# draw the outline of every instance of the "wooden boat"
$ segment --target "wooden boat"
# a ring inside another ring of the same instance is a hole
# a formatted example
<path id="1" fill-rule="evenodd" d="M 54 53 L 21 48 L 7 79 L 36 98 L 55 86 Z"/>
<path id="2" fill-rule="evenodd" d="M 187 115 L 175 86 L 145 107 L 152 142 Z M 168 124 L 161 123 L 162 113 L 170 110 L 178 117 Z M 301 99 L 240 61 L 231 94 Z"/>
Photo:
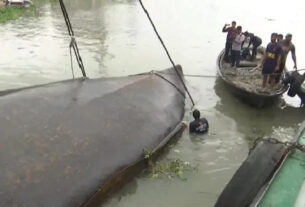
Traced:
<path id="1" fill-rule="evenodd" d="M 259 48 L 256 60 L 254 61 L 241 60 L 240 67 L 236 68 L 231 68 L 230 63 L 224 62 L 224 49 L 217 58 L 218 72 L 219 75 L 225 83 L 229 86 L 232 93 L 236 95 L 246 102 L 254 106 L 261 107 L 272 103 L 286 91 L 287 87 L 282 84 L 278 87 L 272 90 L 266 89 L 262 89 L 261 85 L 262 83 L 262 78 L 260 70 L 257 66 L 263 57 L 263 48 Z"/>
<path id="2" fill-rule="evenodd" d="M 25 5 L 31 5 L 33 4 L 31 0 L 6 0 L 4 1 L 5 5 L 16 5 L 20 6 Z"/>
<path id="3" fill-rule="evenodd" d="M 297 140 L 293 145 L 281 143 L 274 139 L 261 141 L 249 155 L 227 185 L 219 197 L 214 207 L 252 207 L 256 206 L 261 207 L 305 207 L 305 129 L 303 124 L 302 130 L 298 133 Z"/>
<path id="4" fill-rule="evenodd" d="M 88 206 L 101 202 L 115 189 L 131 179 L 140 170 L 147 165 L 143 153 L 144 148 L 152 152 L 152 156 L 164 147 L 169 140 L 181 132 L 183 128 L 182 121 L 184 114 L 184 89 L 173 68 L 162 71 L 162 76 L 151 73 L 118 78 L 78 79 L 0 92 L 0 128 L 1 132 L 0 143 L 0 206 L 65 207 Z M 178 66 L 181 73 L 182 69 Z"/>

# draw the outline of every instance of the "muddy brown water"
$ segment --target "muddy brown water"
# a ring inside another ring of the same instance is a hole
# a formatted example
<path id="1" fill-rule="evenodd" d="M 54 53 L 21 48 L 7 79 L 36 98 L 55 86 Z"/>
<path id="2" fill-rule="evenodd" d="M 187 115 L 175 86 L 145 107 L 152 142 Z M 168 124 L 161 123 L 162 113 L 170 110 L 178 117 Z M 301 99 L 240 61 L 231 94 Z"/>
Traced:
<path id="1" fill-rule="evenodd" d="M 205 78 L 187 77 L 186 82 L 196 102 L 196 106 L 210 122 L 210 132 L 203 136 L 191 136 L 186 130 L 180 139 L 168 151 L 161 156 L 159 161 L 178 159 L 189 162 L 193 165 L 198 165 L 198 171 L 185 173 L 186 181 L 165 178 L 151 179 L 144 174 L 138 176 L 110 199 L 104 206 L 111 207 L 125 207 L 144 206 L 148 207 L 163 206 L 185 207 L 212 206 L 225 185 L 246 156 L 252 141 L 259 136 L 275 137 L 281 140 L 291 140 L 300 124 L 304 119 L 304 111 L 297 108 L 300 102 L 297 97 L 292 98 L 285 96 L 271 107 L 258 109 L 248 106 L 232 95 L 220 78 Z M 305 67 L 303 38 L 305 23 L 303 18 L 304 4 L 299 0 L 290 5 L 283 5 L 276 1 L 258 1 L 245 3 L 241 0 L 229 1 L 195 0 L 191 1 L 179 0 L 143 0 L 147 7 L 175 61 L 183 66 L 185 74 L 216 76 L 216 58 L 224 46 L 225 34 L 221 33 L 222 26 L 234 20 L 245 29 L 262 37 L 264 46 L 269 40 L 271 32 L 292 33 L 297 53 L 299 68 Z M 120 76 L 145 72 L 170 67 L 169 62 L 144 14 L 136 0 L 65 0 L 87 73 L 90 78 Z M 25 17 L 0 25 L 0 89 L 3 90 L 72 78 L 71 72 L 68 45 L 69 39 L 59 6 L 56 2 L 43 4 L 35 17 Z M 190 104 L 186 106 L 185 121 L 191 121 Z M 74 60 L 74 67 L 77 77 L 81 75 Z M 288 68 L 292 69 L 292 62 L 289 54 Z M 271 9 L 276 3 L 278 9 Z"/>

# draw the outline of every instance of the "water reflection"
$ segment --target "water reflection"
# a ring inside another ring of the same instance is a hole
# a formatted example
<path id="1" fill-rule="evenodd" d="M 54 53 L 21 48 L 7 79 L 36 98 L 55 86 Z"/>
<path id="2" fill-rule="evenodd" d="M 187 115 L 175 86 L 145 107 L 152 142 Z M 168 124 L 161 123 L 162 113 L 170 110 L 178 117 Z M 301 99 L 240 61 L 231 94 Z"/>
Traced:
<path id="1" fill-rule="evenodd" d="M 128 186 L 124 186 L 120 189 L 120 193 L 118 197 L 117 198 L 113 200 L 114 204 L 119 202 L 126 197 L 127 197 L 135 193 L 136 193 L 138 187 L 137 182 L 137 180 L 133 179 L 132 181 L 128 183 Z"/>
<path id="2" fill-rule="evenodd" d="M 220 99 L 216 104 L 215 108 L 219 111 L 225 115 L 234 119 L 237 125 L 239 132 L 246 135 L 246 139 L 252 140 L 258 137 L 271 136 L 280 136 L 276 138 L 283 139 L 292 139 L 293 135 L 296 131 L 299 125 L 304 119 L 305 108 L 297 108 L 289 106 L 286 106 L 284 100 L 282 99 L 279 100 L 271 106 L 260 109 L 250 106 L 242 101 L 237 97 L 233 96 L 231 92 L 224 82 L 219 78 L 217 78 L 214 87 L 216 95 L 220 97 Z M 280 130 L 284 131 L 284 133 L 276 133 Z"/>
<path id="3" fill-rule="evenodd" d="M 192 143 L 193 142 L 195 144 L 203 144 L 207 143 L 205 141 L 206 137 L 205 139 L 206 134 L 201 135 L 191 134 L 190 133 L 189 137 Z"/>
<path id="4" fill-rule="evenodd" d="M 24 17 L 17 20 L 6 23 L 0 27 L 1 38 L 0 40 L 1 48 L 0 65 L 2 77 L 0 81 L 0 90 L 38 84 L 71 78 L 71 70 L 69 52 L 69 48 L 70 38 L 58 3 L 47 2 L 37 8 L 37 16 L 33 17 Z M 86 71 L 89 77 L 94 78 L 104 76 L 112 76 L 116 74 L 122 75 L 125 70 L 126 61 L 121 61 L 118 67 L 113 67 L 109 62 L 113 62 L 119 51 L 125 51 L 121 49 L 125 44 L 128 52 L 135 44 L 138 28 L 136 15 L 134 12 L 134 1 L 120 1 L 94 0 L 90 1 L 74 0 L 65 1 L 74 30 Z M 81 71 L 76 69 L 76 76 L 81 76 Z M 77 63 L 74 58 L 74 67 L 77 68 Z M 131 74 L 130 70 L 125 73 Z"/>

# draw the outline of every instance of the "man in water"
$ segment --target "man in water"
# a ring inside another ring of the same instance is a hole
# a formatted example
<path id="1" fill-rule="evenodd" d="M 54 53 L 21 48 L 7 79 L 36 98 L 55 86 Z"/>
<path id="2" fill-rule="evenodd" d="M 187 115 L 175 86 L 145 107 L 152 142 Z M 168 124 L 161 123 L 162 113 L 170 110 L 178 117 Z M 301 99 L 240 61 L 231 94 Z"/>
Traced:
<path id="1" fill-rule="evenodd" d="M 190 123 L 189 126 L 189 132 L 192 133 L 197 133 L 202 134 L 207 132 L 209 128 L 209 126 L 208 121 L 204 118 L 200 118 L 200 112 L 198 110 L 194 110 L 193 112 L 193 116 L 195 120 Z"/>
<path id="2" fill-rule="evenodd" d="M 257 49 L 262 43 L 262 39 L 261 38 L 257 36 L 252 33 L 250 33 L 246 31 L 244 34 L 244 35 L 250 39 L 248 46 L 248 50 L 252 43 L 253 46 L 252 51 L 252 55 L 251 59 L 254 60 L 256 59 Z"/>
<path id="3" fill-rule="evenodd" d="M 242 33 L 242 27 L 240 26 L 238 26 L 236 30 L 237 32 L 232 44 L 231 59 L 232 59 L 231 66 L 234 67 L 234 66 L 238 67 L 239 65 L 240 60 L 240 56 L 242 44 L 244 42 L 245 38 L 245 37 Z"/>
<path id="4" fill-rule="evenodd" d="M 295 51 L 295 47 L 293 43 L 291 42 L 292 36 L 292 34 L 287 34 L 284 40 L 280 42 L 280 45 L 282 50 L 281 55 L 281 59 L 279 67 L 279 70 L 275 71 L 276 74 L 275 79 L 275 83 L 278 83 L 280 79 L 282 73 L 285 67 L 286 63 L 287 56 L 290 50 L 291 52 L 292 58 L 294 62 L 294 68 L 297 69 L 296 56 Z"/>
<path id="5" fill-rule="evenodd" d="M 272 89 L 274 84 L 274 80 L 273 73 L 277 70 L 279 70 L 279 66 L 281 57 L 281 49 L 280 45 L 276 42 L 277 38 L 277 34 L 276 33 L 272 33 L 271 36 L 271 41 L 267 46 L 263 60 L 260 66 L 261 67 L 262 67 L 263 82 L 262 85 L 263 89 L 268 81 L 270 84 L 270 88 Z M 269 80 L 270 78 L 270 82 Z"/>
<path id="6" fill-rule="evenodd" d="M 235 36 L 236 30 L 236 22 L 234 21 L 232 21 L 232 25 L 230 26 L 230 24 L 225 24 L 222 30 L 222 32 L 227 32 L 227 36 L 226 40 L 225 49 L 224 60 L 227 62 L 229 62 L 229 53 L 231 53 L 232 43 Z M 229 25 L 230 27 L 228 27 Z"/>

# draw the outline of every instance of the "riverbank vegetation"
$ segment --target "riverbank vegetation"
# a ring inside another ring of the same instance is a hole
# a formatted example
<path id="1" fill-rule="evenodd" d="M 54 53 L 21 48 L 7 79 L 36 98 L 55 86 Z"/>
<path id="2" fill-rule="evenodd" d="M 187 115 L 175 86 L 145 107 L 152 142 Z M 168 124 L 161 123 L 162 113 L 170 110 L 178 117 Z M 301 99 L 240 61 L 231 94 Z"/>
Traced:
<path id="1" fill-rule="evenodd" d="M 33 7 L 33 6 L 28 7 L 20 6 L 2 6 L 4 7 L 0 7 L 0 23 L 4 23 L 10 20 L 14 20 L 22 16 L 29 15 L 33 15 L 34 10 Z"/>
<path id="2" fill-rule="evenodd" d="M 54 3 L 58 1 L 54 0 L 32 0 L 33 4 L 31 5 L 23 5 L 5 6 L 2 2 L 2 0 L 0 0 L 0 23 L 4 23 L 10 20 L 15 20 L 23 16 L 33 16 L 37 15 L 39 6 L 47 2 L 49 2 Z"/>

